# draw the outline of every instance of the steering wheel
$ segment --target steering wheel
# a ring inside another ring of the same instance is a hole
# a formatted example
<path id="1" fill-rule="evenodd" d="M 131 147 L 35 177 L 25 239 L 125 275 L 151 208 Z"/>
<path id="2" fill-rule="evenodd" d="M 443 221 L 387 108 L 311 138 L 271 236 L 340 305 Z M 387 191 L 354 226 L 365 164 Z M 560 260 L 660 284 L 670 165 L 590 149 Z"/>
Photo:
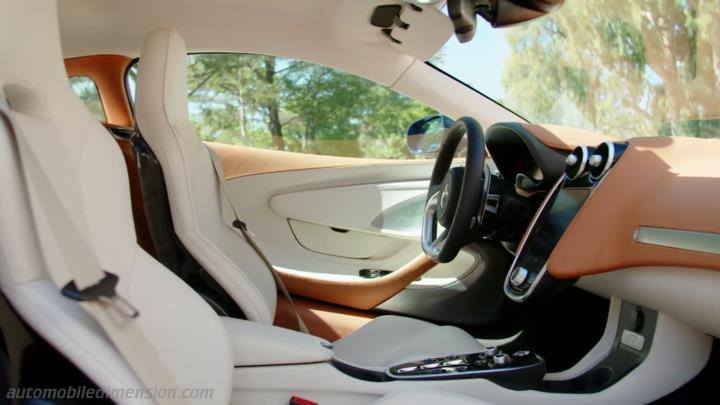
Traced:
<path id="1" fill-rule="evenodd" d="M 453 260 L 467 241 L 467 237 L 476 220 L 478 213 L 479 201 L 484 200 L 485 140 L 481 126 L 475 119 L 468 117 L 461 117 L 448 130 L 436 160 L 430 181 L 422 223 L 421 244 L 426 255 L 435 262 L 446 263 Z M 467 135 L 467 151 L 464 167 L 451 167 L 457 148 L 464 135 Z M 438 225 L 444 228 L 438 236 Z"/>

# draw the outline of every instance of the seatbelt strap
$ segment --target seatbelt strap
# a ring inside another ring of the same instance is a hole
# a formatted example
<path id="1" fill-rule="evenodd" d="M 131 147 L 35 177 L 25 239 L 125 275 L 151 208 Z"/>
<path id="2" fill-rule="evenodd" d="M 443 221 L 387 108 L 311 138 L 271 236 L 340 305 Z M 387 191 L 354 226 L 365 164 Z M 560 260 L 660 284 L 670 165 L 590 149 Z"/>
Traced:
<path id="1" fill-rule="evenodd" d="M 228 191 L 223 169 L 219 158 L 215 152 L 207 145 L 204 147 L 208 150 L 220 189 L 221 193 L 231 209 L 234 219 L 231 226 L 234 230 L 238 231 L 263 262 L 273 276 L 280 292 L 289 303 L 294 314 L 297 320 L 299 330 L 305 333 L 309 333 L 305 324 L 299 314 L 291 296 L 281 277 L 268 258 L 262 251 L 255 241 L 252 233 L 248 228 L 245 222 L 239 219 L 238 211 L 233 202 Z"/>
<path id="2" fill-rule="evenodd" d="M 64 286 L 58 285 L 63 295 L 80 302 L 81 306 L 96 320 L 147 389 L 175 389 L 178 393 L 182 392 L 157 352 L 138 326 L 135 319 L 141 315 L 132 304 L 116 293 L 115 288 L 118 281 L 117 275 L 101 270 L 100 262 L 85 236 L 69 213 L 36 155 L 30 141 L 14 133 L 10 115 L 0 109 L 0 115 L 7 125 L 8 131 L 18 146 L 21 164 L 28 190 L 45 214 L 45 218 L 57 244 L 67 270 L 74 279 Z M 43 248 L 48 271 L 57 274 L 52 278 L 56 281 L 66 277 L 57 266 L 53 266 Z M 188 404 L 186 400 L 179 398 L 152 398 L 160 405 L 175 403 Z M 64 153 L 60 147 L 52 150 L 56 156 Z M 29 186 L 31 181 L 34 187 Z"/>

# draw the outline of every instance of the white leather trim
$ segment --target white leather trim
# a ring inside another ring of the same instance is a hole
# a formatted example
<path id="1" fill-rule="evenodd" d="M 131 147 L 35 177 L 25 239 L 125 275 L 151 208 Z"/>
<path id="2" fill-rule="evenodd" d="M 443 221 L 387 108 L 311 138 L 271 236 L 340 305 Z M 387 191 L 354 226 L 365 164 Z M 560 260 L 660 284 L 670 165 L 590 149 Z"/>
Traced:
<path id="1" fill-rule="evenodd" d="M 427 389 L 413 389 L 415 390 L 397 391 L 384 396 L 374 403 L 374 405 L 405 405 L 409 404 L 418 405 L 436 405 L 440 404 L 447 405 L 479 405 L 492 404 L 469 396 L 444 391 Z"/>
<path id="2" fill-rule="evenodd" d="M 384 372 L 391 366 L 417 360 L 448 355 L 476 353 L 482 351 L 483 346 L 468 333 L 458 328 L 450 326 L 438 326 L 431 323 L 415 319 L 390 315 L 378 317 L 354 333 L 334 342 L 335 358 L 341 362 L 360 368 Z"/>
<path id="3" fill-rule="evenodd" d="M 207 304 L 185 284 L 137 246 L 132 218 L 126 166 L 117 145 L 108 132 L 87 110 L 70 88 L 60 52 L 55 0 L 3 0 L 0 4 L 0 52 L 4 56 L 0 68 L 0 83 L 9 103 L 17 135 L 39 141 L 52 139 L 45 150 L 38 150 L 49 162 L 65 169 L 62 173 L 49 173 L 50 181 L 63 191 L 59 197 L 64 201 L 80 200 L 83 204 L 71 207 L 70 215 L 84 219 L 93 247 L 103 269 L 118 274 L 120 281 L 116 289 L 141 312 L 134 321 L 166 365 L 179 386 L 214 389 L 213 398 L 203 403 L 228 403 L 231 389 L 232 351 L 223 325 Z M 2 134 L 0 149 L 3 170 L 0 174 L 3 202 L 0 206 L 0 286 L 18 312 L 28 324 L 101 387 L 135 388 L 139 382 L 91 318 L 74 303 L 61 296 L 48 279 L 47 266 L 60 267 L 57 241 L 48 233 L 42 211 L 30 218 L 28 197 L 21 187 L 23 181 L 13 154 L 15 146 Z M 56 154 L 57 148 L 65 148 L 64 154 Z M 51 255 L 39 255 L 40 248 Z"/>
<path id="4" fill-rule="evenodd" d="M 541 392 L 532 390 L 522 391 L 509 390 L 484 379 L 426 381 L 398 381 L 379 383 L 359 380 L 341 373 L 330 364 L 322 363 L 309 365 L 236 368 L 234 375 L 233 403 L 280 403 L 288 392 L 302 392 L 304 397 L 320 402 L 333 403 L 342 399 L 342 404 L 371 404 L 382 396 L 392 392 L 413 389 L 433 389 L 461 394 L 500 404 L 596 404 L 600 405 L 615 404 L 634 404 L 649 403 L 673 391 L 683 385 L 702 370 L 710 355 L 712 340 L 709 336 L 663 314 L 659 314 L 654 341 L 646 360 L 634 370 L 612 386 L 600 392 L 591 394 L 566 394 Z"/>
<path id="5" fill-rule="evenodd" d="M 686 323 L 691 326 L 715 336 L 720 337 L 720 300 L 720 272 L 709 270 L 668 267 L 641 267 L 624 269 L 591 276 L 582 277 L 577 284 L 580 288 L 605 297 L 617 296 L 633 302 L 668 314 Z"/>
<path id="6" fill-rule="evenodd" d="M 281 365 L 324 362 L 332 359 L 334 352 L 329 348 L 333 345 L 321 338 L 287 329 L 233 318 L 221 317 L 233 347 L 235 366 Z"/>

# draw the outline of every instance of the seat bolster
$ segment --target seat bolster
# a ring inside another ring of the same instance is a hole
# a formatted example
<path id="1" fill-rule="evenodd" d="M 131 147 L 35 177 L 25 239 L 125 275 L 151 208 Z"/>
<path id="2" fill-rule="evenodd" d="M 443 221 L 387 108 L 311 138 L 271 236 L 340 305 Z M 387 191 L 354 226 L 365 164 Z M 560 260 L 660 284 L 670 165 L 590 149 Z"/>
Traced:
<path id="1" fill-rule="evenodd" d="M 352 334 L 334 342 L 334 348 L 337 360 L 353 366 L 369 370 L 384 372 L 388 367 L 411 361 L 450 355 L 475 353 L 482 350 L 483 346 L 468 333 L 456 327 L 448 326 L 438 326 L 428 322 L 406 317 L 389 315 L 378 317 Z"/>

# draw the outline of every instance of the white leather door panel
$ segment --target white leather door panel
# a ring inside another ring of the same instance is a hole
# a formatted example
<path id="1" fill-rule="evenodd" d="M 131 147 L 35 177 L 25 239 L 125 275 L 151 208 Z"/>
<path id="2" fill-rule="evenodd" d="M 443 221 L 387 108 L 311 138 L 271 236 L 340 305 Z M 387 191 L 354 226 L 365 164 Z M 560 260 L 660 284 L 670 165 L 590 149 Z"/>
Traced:
<path id="1" fill-rule="evenodd" d="M 407 182 L 379 183 L 316 189 L 277 195 L 271 198 L 270 203 L 272 209 L 282 216 L 312 223 L 326 225 L 338 228 L 375 233 L 386 233 L 394 236 L 418 239 L 420 234 L 421 215 L 413 218 L 413 214 L 421 214 L 417 208 L 422 209 L 428 185 L 428 181 L 411 181 Z M 384 224 L 394 224 L 392 228 L 384 227 Z M 407 218 L 404 224 L 402 218 Z"/>
<path id="2" fill-rule="evenodd" d="M 300 245 L 313 252 L 340 257 L 358 259 L 372 259 L 379 260 L 390 256 L 402 248 L 405 241 L 385 236 L 364 232 L 355 231 L 289 219 L 288 222 L 293 233 Z"/>
<path id="3" fill-rule="evenodd" d="M 359 278 L 358 273 L 360 269 L 396 270 L 420 254 L 419 229 L 420 218 L 412 219 L 422 211 L 428 179 L 433 167 L 433 161 L 391 165 L 375 165 L 303 170 L 239 177 L 228 181 L 229 192 L 240 210 L 240 214 L 257 236 L 258 242 L 276 266 L 289 271 L 310 274 L 315 278 L 344 279 Z M 412 284 L 410 288 L 433 288 L 453 283 L 467 275 L 477 264 L 476 258 L 464 252 L 459 258 L 451 263 L 436 266 L 417 282 Z"/>

